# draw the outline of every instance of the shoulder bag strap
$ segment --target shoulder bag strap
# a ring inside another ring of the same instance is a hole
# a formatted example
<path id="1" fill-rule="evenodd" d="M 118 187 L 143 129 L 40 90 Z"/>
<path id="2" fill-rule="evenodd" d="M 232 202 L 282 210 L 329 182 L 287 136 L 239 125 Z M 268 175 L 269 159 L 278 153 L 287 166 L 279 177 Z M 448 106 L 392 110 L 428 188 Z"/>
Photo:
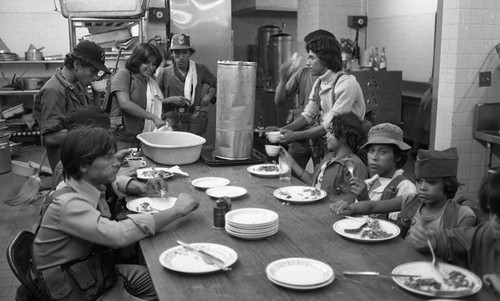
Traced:
<path id="1" fill-rule="evenodd" d="M 68 193 L 72 193 L 76 191 L 72 188 L 68 186 L 67 186 L 57 190 L 56 190 L 52 193 L 46 196 L 42 204 L 40 215 L 40 218 L 35 232 L 35 236 L 37 234 L 41 225 L 42 220 L 45 213 L 50 204 L 54 201 L 53 200 L 62 195 Z"/>

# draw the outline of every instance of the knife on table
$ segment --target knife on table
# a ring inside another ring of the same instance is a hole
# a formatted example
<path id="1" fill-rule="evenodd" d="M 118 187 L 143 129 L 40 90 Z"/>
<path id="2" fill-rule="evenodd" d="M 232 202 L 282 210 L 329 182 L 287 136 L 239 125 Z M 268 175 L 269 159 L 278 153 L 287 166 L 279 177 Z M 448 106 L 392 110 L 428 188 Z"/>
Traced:
<path id="1" fill-rule="evenodd" d="M 182 246 L 200 256 L 201 256 L 204 261 L 208 264 L 212 264 L 218 266 L 221 270 L 226 271 L 230 271 L 231 269 L 230 267 L 226 267 L 224 261 L 217 257 L 203 250 L 199 250 L 192 246 L 179 240 L 178 239 L 177 243 Z"/>
<path id="2" fill-rule="evenodd" d="M 388 277 L 421 277 L 421 275 L 420 275 L 398 274 L 394 273 L 383 274 L 379 272 L 371 271 L 343 271 L 343 274 L 347 276 L 369 276 Z"/>

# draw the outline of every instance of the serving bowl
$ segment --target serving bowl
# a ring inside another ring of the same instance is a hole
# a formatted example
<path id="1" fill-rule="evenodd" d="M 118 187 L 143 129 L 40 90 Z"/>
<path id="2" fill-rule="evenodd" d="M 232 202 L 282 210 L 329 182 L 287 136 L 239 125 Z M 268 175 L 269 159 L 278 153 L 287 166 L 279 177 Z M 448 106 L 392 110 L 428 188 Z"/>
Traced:
<path id="1" fill-rule="evenodd" d="M 151 132 L 138 134 L 137 137 L 141 142 L 144 155 L 157 163 L 167 165 L 180 165 L 194 163 L 199 159 L 201 152 L 202 146 L 206 141 L 206 139 L 197 135 L 188 132 L 166 131 L 159 131 L 155 132 Z"/>

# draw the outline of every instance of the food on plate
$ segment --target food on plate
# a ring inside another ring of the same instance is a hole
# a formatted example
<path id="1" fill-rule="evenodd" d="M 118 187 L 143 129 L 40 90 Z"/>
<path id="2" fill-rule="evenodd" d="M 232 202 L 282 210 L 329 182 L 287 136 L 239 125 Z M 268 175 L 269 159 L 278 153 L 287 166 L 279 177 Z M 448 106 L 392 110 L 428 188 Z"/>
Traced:
<path id="1" fill-rule="evenodd" d="M 293 190 L 289 190 L 285 189 L 280 189 L 279 188 L 278 193 L 285 197 L 287 199 L 296 198 L 300 198 L 304 200 L 304 201 L 312 199 L 316 199 L 322 195 L 322 191 L 320 189 L 314 188 L 299 189 L 294 191 Z"/>
<path id="2" fill-rule="evenodd" d="M 155 212 L 158 210 L 153 209 L 149 203 L 147 202 L 141 202 L 137 208 L 137 211 L 142 212 L 150 213 L 151 212 Z"/>
<path id="3" fill-rule="evenodd" d="M 169 177 L 173 175 L 173 173 L 164 170 L 156 169 L 151 169 L 149 170 L 144 170 L 139 176 L 143 177 L 144 178 L 165 178 Z"/>
<path id="4" fill-rule="evenodd" d="M 406 280 L 404 284 L 411 288 L 416 289 L 422 291 L 450 290 L 468 289 L 472 289 L 475 284 L 467 279 L 466 275 L 459 271 L 454 270 L 448 273 L 448 277 L 444 278 L 443 279 L 444 284 L 433 278 L 410 277 Z"/>
<path id="5" fill-rule="evenodd" d="M 257 171 L 264 172 L 278 172 L 279 170 L 279 168 L 275 165 L 263 165 L 259 167 L 258 166 Z"/>
<path id="6" fill-rule="evenodd" d="M 360 227 L 354 228 L 348 228 L 344 229 L 344 232 L 347 233 L 353 234 L 358 233 L 365 227 L 368 225 L 368 222 L 364 222 L 364 223 L 359 226 Z"/>
<path id="7" fill-rule="evenodd" d="M 363 228 L 361 232 L 361 238 L 377 239 L 390 237 L 392 234 L 387 232 L 381 228 L 381 226 L 379 220 L 373 219 L 369 219 L 367 227 Z"/>

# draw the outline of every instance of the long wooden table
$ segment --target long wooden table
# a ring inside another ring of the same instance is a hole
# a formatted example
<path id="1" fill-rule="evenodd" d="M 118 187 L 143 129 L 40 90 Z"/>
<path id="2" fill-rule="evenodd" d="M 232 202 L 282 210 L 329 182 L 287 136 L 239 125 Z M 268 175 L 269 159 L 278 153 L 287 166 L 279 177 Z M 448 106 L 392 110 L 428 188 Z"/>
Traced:
<path id="1" fill-rule="evenodd" d="M 169 181 L 168 196 L 176 196 L 183 191 L 201 200 L 200 208 L 191 214 L 167 226 L 156 236 L 141 241 L 140 245 L 160 300 L 340 300 L 417 300 L 426 299 L 401 289 L 391 278 L 371 277 L 346 277 L 341 272 L 345 270 L 368 270 L 389 273 L 397 266 L 404 263 L 431 259 L 416 251 L 410 244 L 399 238 L 379 243 L 362 243 L 345 239 L 334 232 L 332 225 L 340 218 L 330 212 L 327 200 L 304 204 L 284 204 L 273 196 L 273 192 L 279 185 L 279 178 L 262 178 L 251 175 L 247 170 L 248 165 L 239 165 L 210 167 L 199 161 L 193 164 L 180 166 L 182 170 L 189 173 L 189 177 L 176 176 Z M 233 209 L 253 207 L 271 209 L 279 214 L 279 232 L 271 237 L 259 240 L 244 240 L 231 236 L 223 230 L 213 229 L 213 209 L 215 201 L 203 191 L 191 185 L 191 180 L 209 176 L 225 177 L 231 181 L 230 185 L 240 186 L 249 190 L 246 195 L 233 200 L 232 205 Z M 159 262 L 159 257 L 162 252 L 177 245 L 177 240 L 193 243 L 197 242 L 222 244 L 235 250 L 239 256 L 231 271 L 197 275 L 180 273 L 166 269 Z M 267 265 L 273 261 L 289 257 L 305 257 L 318 260 L 329 264 L 335 272 L 335 281 L 324 288 L 307 291 L 288 289 L 273 284 L 267 278 L 265 270 Z M 483 288 L 480 292 L 466 300 L 498 300 L 498 295 L 491 291 Z M 305 185 L 296 179 L 292 179 L 291 185 Z"/>

